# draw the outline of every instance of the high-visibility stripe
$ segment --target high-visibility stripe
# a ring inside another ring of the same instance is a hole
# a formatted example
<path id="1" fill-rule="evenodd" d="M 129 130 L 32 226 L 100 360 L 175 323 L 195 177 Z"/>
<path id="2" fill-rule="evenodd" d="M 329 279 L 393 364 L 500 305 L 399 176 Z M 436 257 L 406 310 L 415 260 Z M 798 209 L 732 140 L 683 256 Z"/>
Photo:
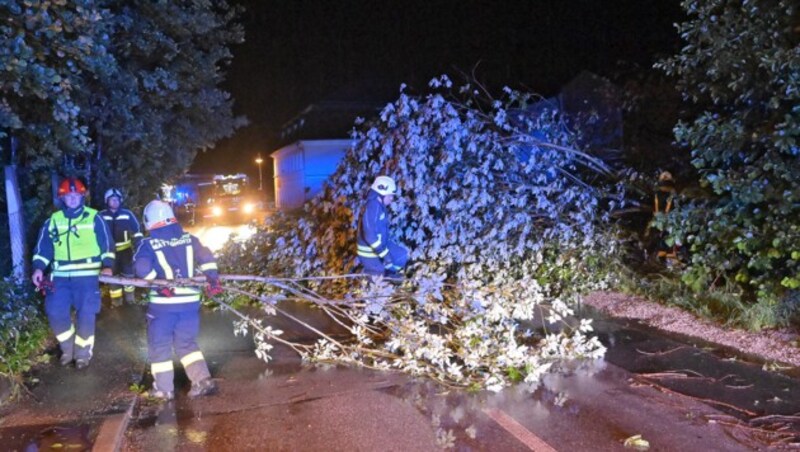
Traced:
<path id="1" fill-rule="evenodd" d="M 372 252 L 372 248 L 368 246 L 364 245 L 357 245 L 358 250 L 368 252 Z"/>
<path id="2" fill-rule="evenodd" d="M 384 258 L 388 253 L 389 251 L 387 247 L 383 252 L 382 252 L 377 255 L 381 258 Z"/>
<path id="3" fill-rule="evenodd" d="M 135 286 L 124 286 L 123 290 L 125 291 L 123 292 L 130 293 L 135 292 Z"/>
<path id="4" fill-rule="evenodd" d="M 132 248 L 132 243 L 129 241 L 125 242 L 116 242 L 115 247 L 116 251 L 121 251 Z"/>
<path id="5" fill-rule="evenodd" d="M 130 216 L 126 214 L 121 214 L 116 217 L 117 220 L 128 219 L 130 219 Z"/>
<path id="6" fill-rule="evenodd" d="M 201 272 L 202 271 L 215 270 L 218 270 L 218 265 L 214 262 L 204 264 L 200 265 Z"/>
<path id="7" fill-rule="evenodd" d="M 122 297 L 123 293 L 122 289 L 113 289 L 109 291 L 111 297 L 113 298 L 117 298 Z"/>
<path id="8" fill-rule="evenodd" d="M 100 258 L 103 259 L 111 258 L 111 259 L 115 258 L 115 253 L 113 252 L 107 252 L 102 254 L 101 254 Z"/>
<path id="9" fill-rule="evenodd" d="M 103 215 L 103 219 L 108 221 L 112 221 L 114 218 L 111 216 Z"/>
<path id="10" fill-rule="evenodd" d="M 155 304 L 173 304 L 194 303 L 200 301 L 200 295 L 186 296 L 175 296 L 171 297 L 155 296 L 150 297 L 149 302 Z"/>
<path id="11" fill-rule="evenodd" d="M 75 331 L 74 325 L 71 325 L 70 329 L 57 335 L 56 336 L 58 342 L 64 342 L 71 338 Z"/>
<path id="12" fill-rule="evenodd" d="M 166 361 L 154 363 L 151 364 L 151 373 L 154 375 L 159 373 L 170 372 L 174 371 L 173 363 L 170 359 L 170 361 Z"/>
<path id="13" fill-rule="evenodd" d="M 376 241 L 368 245 L 370 246 L 370 247 L 374 249 L 380 246 L 381 244 L 381 236 L 379 233 Z"/>
<path id="14" fill-rule="evenodd" d="M 371 252 L 369 252 L 358 250 L 357 253 L 358 256 L 370 258 L 378 258 L 378 255 L 370 251 Z"/>
<path id="15" fill-rule="evenodd" d="M 55 277 L 67 277 L 90 276 L 96 276 L 100 274 L 100 268 L 93 270 L 81 270 L 63 271 L 59 270 L 57 271 L 53 271 L 52 275 Z"/>
<path id="16" fill-rule="evenodd" d="M 174 275 L 171 267 L 167 261 L 163 251 L 160 250 L 155 252 L 157 259 L 163 270 L 165 274 L 165 279 L 174 279 Z"/>
<path id="17" fill-rule="evenodd" d="M 143 236 L 144 235 L 140 232 L 138 232 L 133 235 L 134 238 L 142 238 Z"/>
<path id="18" fill-rule="evenodd" d="M 151 270 L 144 278 L 146 280 L 153 280 L 157 277 L 157 273 L 155 270 Z"/>
<path id="19" fill-rule="evenodd" d="M 59 270 L 65 271 L 72 270 L 79 270 L 99 268 L 101 267 L 101 262 L 75 262 L 65 263 L 61 262 L 54 262 L 54 269 Z"/>
<path id="20" fill-rule="evenodd" d="M 34 255 L 33 260 L 39 260 L 43 262 L 45 266 L 49 265 L 50 261 L 46 258 L 40 255 Z"/>
<path id="21" fill-rule="evenodd" d="M 186 259 L 188 270 L 188 278 L 192 278 L 194 274 L 194 266 L 195 268 L 194 259 L 194 255 L 193 246 L 190 245 L 186 247 Z"/>
<path id="22" fill-rule="evenodd" d="M 87 339 L 85 339 L 80 336 L 76 335 L 75 338 L 75 345 L 79 347 L 90 347 L 94 345 L 95 340 L 95 336 L 93 335 L 91 336 Z"/>
<path id="23" fill-rule="evenodd" d="M 194 363 L 198 361 L 204 360 L 204 357 L 201 351 L 192 352 L 181 358 L 181 363 L 183 366 L 185 368 Z"/>

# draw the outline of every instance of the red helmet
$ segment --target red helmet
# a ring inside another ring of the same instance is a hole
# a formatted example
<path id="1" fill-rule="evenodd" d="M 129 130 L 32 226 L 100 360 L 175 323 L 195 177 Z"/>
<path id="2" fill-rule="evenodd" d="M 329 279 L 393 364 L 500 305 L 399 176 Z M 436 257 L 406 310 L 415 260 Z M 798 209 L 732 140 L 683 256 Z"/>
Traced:
<path id="1" fill-rule="evenodd" d="M 58 196 L 60 197 L 66 195 L 71 192 L 73 192 L 81 195 L 85 195 L 87 191 L 85 186 L 79 179 L 72 177 L 63 180 L 60 184 L 58 190 Z"/>

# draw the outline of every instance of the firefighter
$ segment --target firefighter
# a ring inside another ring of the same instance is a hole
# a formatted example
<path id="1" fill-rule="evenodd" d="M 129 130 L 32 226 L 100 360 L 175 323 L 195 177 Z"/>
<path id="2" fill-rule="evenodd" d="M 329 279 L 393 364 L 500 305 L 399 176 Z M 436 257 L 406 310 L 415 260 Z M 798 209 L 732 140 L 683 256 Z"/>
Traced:
<path id="1" fill-rule="evenodd" d="M 396 183 L 392 178 L 383 175 L 377 177 L 371 187 L 359 224 L 357 243 L 357 253 L 358 259 L 363 266 L 366 274 L 394 276 L 404 268 L 408 259 L 408 251 L 403 247 L 391 241 L 389 235 L 389 220 L 387 208 L 393 201 L 394 197 L 397 193 Z"/>
<path id="2" fill-rule="evenodd" d="M 201 289 L 196 287 L 174 287 L 150 290 L 147 318 L 148 351 L 154 383 L 149 396 L 167 401 L 174 398 L 173 348 L 192 383 L 188 396 L 194 397 L 216 393 L 216 385 L 211 378 L 205 359 L 197 344 L 200 319 L 199 313 Z M 143 239 L 134 256 L 135 273 L 143 279 L 163 279 L 170 280 L 194 277 L 196 267 L 205 274 L 208 281 L 206 291 L 211 296 L 221 293 L 216 262 L 211 252 L 194 236 L 183 231 L 168 203 L 154 199 L 144 209 L 144 223 L 151 236 Z"/>
<path id="3" fill-rule="evenodd" d="M 50 326 L 57 338 L 62 354 L 59 362 L 64 366 L 70 365 L 74 358 L 76 369 L 83 369 L 88 366 L 93 354 L 96 315 L 100 310 L 99 274 L 111 275 L 114 262 L 114 246 L 107 226 L 95 210 L 85 206 L 86 186 L 77 178 L 66 178 L 58 186 L 58 195 L 62 201 L 62 208 L 46 220 L 39 233 L 32 264 L 33 268 L 32 281 L 37 288 L 45 294 L 45 310 Z M 72 321 L 72 308 L 76 311 L 76 325 Z M 44 275 L 49 268 L 50 274 Z"/>
<path id="4" fill-rule="evenodd" d="M 107 224 L 115 242 L 115 262 L 114 273 L 126 277 L 134 277 L 133 262 L 133 252 L 137 248 L 143 236 L 139 223 L 135 215 L 129 210 L 122 207 L 123 196 L 120 190 L 116 188 L 110 188 L 105 192 L 104 199 L 106 207 L 100 214 Z M 129 303 L 134 301 L 135 286 L 127 286 L 111 285 L 109 293 L 111 298 L 112 306 L 120 306 L 124 292 L 124 300 Z"/>

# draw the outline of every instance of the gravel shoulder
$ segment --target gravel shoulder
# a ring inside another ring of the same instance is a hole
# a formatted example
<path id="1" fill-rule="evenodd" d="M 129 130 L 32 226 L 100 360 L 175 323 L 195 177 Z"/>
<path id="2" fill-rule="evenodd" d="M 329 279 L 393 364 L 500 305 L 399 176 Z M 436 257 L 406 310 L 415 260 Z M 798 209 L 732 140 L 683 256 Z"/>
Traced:
<path id="1" fill-rule="evenodd" d="M 708 342 L 732 348 L 743 354 L 759 357 L 767 362 L 776 362 L 800 368 L 800 336 L 796 330 L 786 328 L 764 330 L 756 332 L 728 328 L 697 317 L 692 314 L 675 307 L 666 306 L 638 297 L 615 292 L 593 292 L 584 297 L 583 302 L 588 305 L 611 317 L 637 320 L 649 326 L 665 331 L 702 339 Z"/>

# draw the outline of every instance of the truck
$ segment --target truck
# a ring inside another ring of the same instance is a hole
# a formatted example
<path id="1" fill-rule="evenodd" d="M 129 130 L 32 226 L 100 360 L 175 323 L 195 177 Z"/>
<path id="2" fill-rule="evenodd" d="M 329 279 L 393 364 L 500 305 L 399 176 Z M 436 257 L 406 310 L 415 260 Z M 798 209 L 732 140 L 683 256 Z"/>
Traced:
<path id="1" fill-rule="evenodd" d="M 258 218 L 259 214 L 263 211 L 263 200 L 251 189 L 248 176 L 241 173 L 229 175 L 214 175 L 209 188 L 209 193 L 202 206 L 196 206 L 205 222 L 217 224 L 228 223 L 246 223 Z"/>

